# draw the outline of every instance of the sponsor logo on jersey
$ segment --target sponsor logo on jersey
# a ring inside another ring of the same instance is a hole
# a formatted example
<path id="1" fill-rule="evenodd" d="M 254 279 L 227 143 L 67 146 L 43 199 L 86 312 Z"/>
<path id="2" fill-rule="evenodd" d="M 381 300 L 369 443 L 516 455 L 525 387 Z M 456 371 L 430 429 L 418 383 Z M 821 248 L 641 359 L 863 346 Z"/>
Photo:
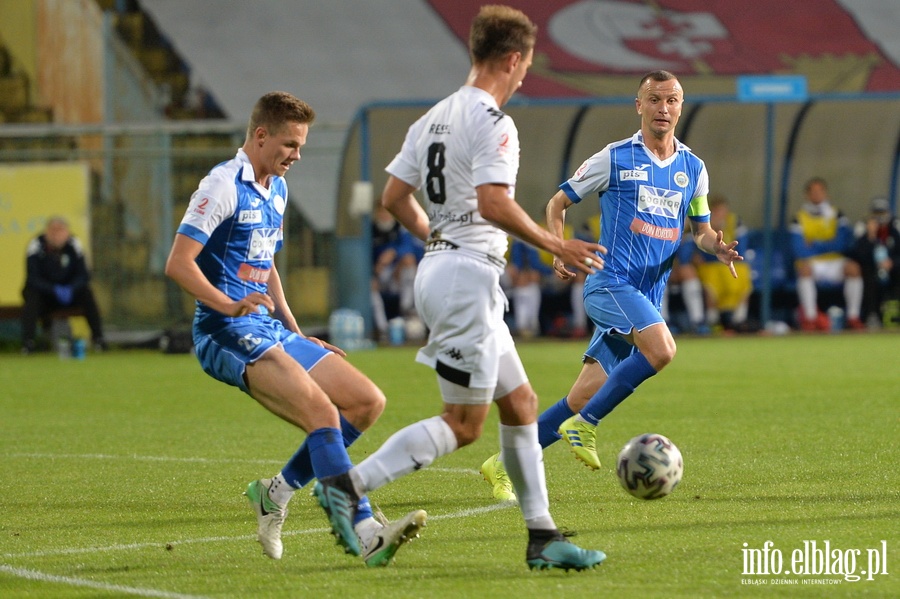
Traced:
<path id="1" fill-rule="evenodd" d="M 429 218 L 432 223 L 447 222 L 455 222 L 463 224 L 468 224 L 473 221 L 474 213 L 472 212 L 461 213 L 449 212 L 443 212 L 435 210 L 430 213 Z"/>
<path id="2" fill-rule="evenodd" d="M 690 182 L 689 178 L 687 174 L 679 170 L 674 176 L 674 181 L 678 186 L 683 188 L 687 186 Z"/>
<path id="3" fill-rule="evenodd" d="M 262 210 L 243 210 L 238 212 L 238 222 L 240 223 L 257 224 L 262 222 Z"/>
<path id="4" fill-rule="evenodd" d="M 666 241 L 675 242 L 679 240 L 680 229 L 664 227 L 656 225 L 643 221 L 638 218 L 634 218 L 629 229 L 635 233 Z"/>
<path id="5" fill-rule="evenodd" d="M 641 185 L 638 191 L 638 211 L 657 216 L 661 216 L 669 218 L 678 218 L 681 208 L 683 195 L 681 192 Z"/>
<path id="6" fill-rule="evenodd" d="M 646 170 L 650 165 L 640 165 L 631 170 L 619 170 L 619 177 L 620 181 L 649 181 L 649 174 Z"/>
<path id="7" fill-rule="evenodd" d="M 238 269 L 237 277 L 245 281 L 260 283 L 266 283 L 268 280 L 270 275 L 271 269 L 267 268 L 257 268 L 243 262 Z"/>
<path id="8" fill-rule="evenodd" d="M 271 228 L 260 228 L 252 230 L 247 256 L 247 260 L 270 260 L 274 258 L 276 246 L 279 239 L 279 229 Z"/>

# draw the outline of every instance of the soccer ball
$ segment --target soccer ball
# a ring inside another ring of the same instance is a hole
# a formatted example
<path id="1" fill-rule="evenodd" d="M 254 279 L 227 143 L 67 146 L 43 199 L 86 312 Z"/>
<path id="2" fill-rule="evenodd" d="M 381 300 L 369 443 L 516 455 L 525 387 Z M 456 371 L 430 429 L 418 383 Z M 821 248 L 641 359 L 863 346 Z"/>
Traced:
<path id="1" fill-rule="evenodd" d="M 617 459 L 617 476 L 624 489 L 634 497 L 647 500 L 661 498 L 671 493 L 682 478 L 683 470 L 683 460 L 679 449 L 664 435 L 647 433 L 633 438 L 621 450 Z"/>

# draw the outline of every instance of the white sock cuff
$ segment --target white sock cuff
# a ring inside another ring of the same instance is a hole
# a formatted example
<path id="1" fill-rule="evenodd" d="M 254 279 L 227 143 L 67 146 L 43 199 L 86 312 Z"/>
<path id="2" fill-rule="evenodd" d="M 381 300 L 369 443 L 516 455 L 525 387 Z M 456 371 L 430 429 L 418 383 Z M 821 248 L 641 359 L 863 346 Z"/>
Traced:
<path id="1" fill-rule="evenodd" d="M 296 489 L 286 480 L 280 471 L 277 475 L 272 478 L 268 492 L 269 498 L 282 506 L 286 505 L 293 495 Z"/>
<path id="2" fill-rule="evenodd" d="M 536 422 L 531 424 L 522 426 L 510 426 L 500 423 L 500 443 L 502 448 L 512 448 L 529 447 L 539 443 L 538 438 L 538 427 Z"/>
<path id="3" fill-rule="evenodd" d="M 420 423 L 426 431 L 436 447 L 438 452 L 437 457 L 449 454 L 456 450 L 458 445 L 455 435 L 452 429 L 440 415 L 420 421 Z"/>

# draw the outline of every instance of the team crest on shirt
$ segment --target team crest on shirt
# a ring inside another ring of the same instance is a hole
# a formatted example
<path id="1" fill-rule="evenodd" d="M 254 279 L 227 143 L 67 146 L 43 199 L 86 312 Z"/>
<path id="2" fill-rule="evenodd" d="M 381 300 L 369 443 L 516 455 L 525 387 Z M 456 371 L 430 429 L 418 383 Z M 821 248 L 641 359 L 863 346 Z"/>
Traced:
<path id="1" fill-rule="evenodd" d="M 260 228 L 252 230 L 247 256 L 247 260 L 270 260 L 274 258 L 277 243 L 279 239 L 280 230 L 275 228 Z"/>
<path id="2" fill-rule="evenodd" d="M 645 185 L 640 185 L 638 192 L 638 211 L 643 213 L 670 218 L 678 218 L 681 210 L 683 194 L 679 191 L 657 188 Z"/>
<path id="3" fill-rule="evenodd" d="M 687 174 L 682 171 L 678 171 L 674 176 L 674 182 L 680 187 L 684 188 L 688 186 L 689 182 L 689 178 Z"/>

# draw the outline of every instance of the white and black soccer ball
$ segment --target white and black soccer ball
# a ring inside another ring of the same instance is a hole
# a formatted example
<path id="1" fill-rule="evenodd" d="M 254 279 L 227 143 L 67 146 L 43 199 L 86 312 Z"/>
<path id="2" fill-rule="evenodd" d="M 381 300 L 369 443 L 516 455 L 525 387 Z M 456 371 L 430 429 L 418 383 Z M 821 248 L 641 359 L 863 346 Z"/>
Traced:
<path id="1" fill-rule="evenodd" d="M 623 488 L 634 497 L 642 499 L 658 499 L 671 493 L 681 480 L 683 473 L 683 459 L 679 449 L 666 437 L 659 434 L 647 433 L 635 437 L 628 442 L 619 453 L 617 461 L 617 476 Z"/>

